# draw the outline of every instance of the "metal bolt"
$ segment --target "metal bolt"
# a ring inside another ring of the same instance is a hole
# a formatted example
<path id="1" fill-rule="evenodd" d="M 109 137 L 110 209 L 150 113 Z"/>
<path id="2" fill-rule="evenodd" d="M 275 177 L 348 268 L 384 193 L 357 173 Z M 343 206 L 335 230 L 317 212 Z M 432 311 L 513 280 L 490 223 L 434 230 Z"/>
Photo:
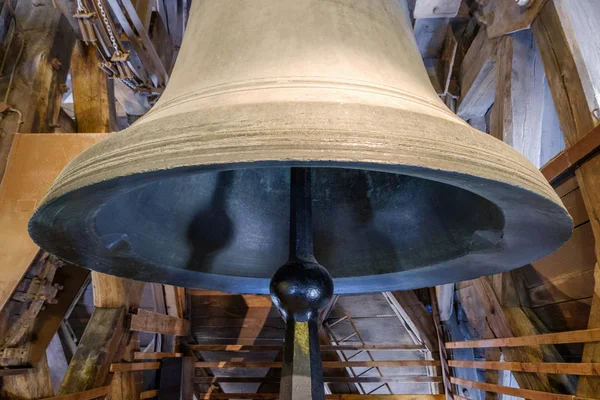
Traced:
<path id="1" fill-rule="evenodd" d="M 62 64 L 58 59 L 54 58 L 53 58 L 51 62 L 52 68 L 56 70 L 60 70 L 60 68 Z"/>

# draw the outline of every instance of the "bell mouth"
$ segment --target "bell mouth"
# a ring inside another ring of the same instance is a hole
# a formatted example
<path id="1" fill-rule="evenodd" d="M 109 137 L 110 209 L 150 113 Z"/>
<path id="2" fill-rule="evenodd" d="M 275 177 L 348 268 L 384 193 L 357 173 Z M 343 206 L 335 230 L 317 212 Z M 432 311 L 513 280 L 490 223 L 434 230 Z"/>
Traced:
<path id="1" fill-rule="evenodd" d="M 87 186 L 57 197 L 42 205 L 30 222 L 30 234 L 40 247 L 73 263 L 98 271 L 132 279 L 205 289 L 244 293 L 268 293 L 269 278 L 289 258 L 290 166 L 312 167 L 314 251 L 317 261 L 327 269 L 333 278 L 336 293 L 349 293 L 408 289 L 468 279 L 516 267 L 538 258 L 566 239 L 563 228 L 543 233 L 555 237 L 533 244 L 531 236 L 564 221 L 541 218 L 534 213 L 556 213 L 559 207 L 543 197 L 509 185 L 454 173 L 403 166 L 390 171 L 379 165 L 320 162 L 266 162 L 253 164 L 177 168 L 125 176 Z M 514 201 L 506 196 L 521 198 L 518 212 L 506 206 Z"/>

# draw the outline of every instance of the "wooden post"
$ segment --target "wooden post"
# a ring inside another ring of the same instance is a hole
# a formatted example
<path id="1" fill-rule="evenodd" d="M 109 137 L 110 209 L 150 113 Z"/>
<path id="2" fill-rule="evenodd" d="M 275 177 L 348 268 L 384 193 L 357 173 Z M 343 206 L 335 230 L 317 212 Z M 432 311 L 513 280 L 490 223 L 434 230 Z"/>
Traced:
<path id="1" fill-rule="evenodd" d="M 63 85 L 66 81 L 74 38 L 70 25 L 58 10 L 53 7 L 52 0 L 38 0 L 35 5 L 30 2 L 20 2 L 15 5 L 16 29 L 13 23 L 5 40 L 7 49 L 6 60 L 0 81 L 0 91 L 3 95 L 0 102 L 6 102 L 14 111 L 7 114 L 0 122 L 0 179 L 4 173 L 8 154 L 16 132 L 54 132 L 60 111 Z"/>
<path id="2" fill-rule="evenodd" d="M 592 0 L 549 0 L 541 11 L 532 28 L 542 59 L 567 146 L 573 145 L 599 123 L 598 93 L 600 86 L 600 68 L 598 64 L 599 29 L 597 23 L 600 13 L 596 2 Z M 596 259 L 600 259 L 600 179 L 598 175 L 600 168 L 600 157 L 597 156 L 583 163 L 576 173 L 595 238 Z M 600 266 L 596 264 L 594 275 L 595 279 L 595 287 L 588 325 L 589 329 L 600 327 Z M 592 397 L 600 393 L 600 377 L 580 377 L 576 395 L 584 397 Z M 582 362 L 600 362 L 600 343 L 585 344 Z"/>

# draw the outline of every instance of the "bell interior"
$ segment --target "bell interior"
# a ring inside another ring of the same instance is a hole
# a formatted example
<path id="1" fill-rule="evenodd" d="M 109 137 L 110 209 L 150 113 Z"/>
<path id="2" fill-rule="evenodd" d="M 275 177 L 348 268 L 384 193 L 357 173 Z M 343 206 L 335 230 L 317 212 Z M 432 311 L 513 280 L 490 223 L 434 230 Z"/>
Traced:
<path id="1" fill-rule="evenodd" d="M 102 248 L 99 253 L 110 259 L 114 268 L 126 268 L 133 263 L 139 269 L 137 279 L 144 279 L 143 264 L 163 266 L 165 273 L 174 268 L 213 274 L 267 279 L 288 259 L 290 219 L 290 167 L 265 167 L 214 171 L 165 171 L 154 173 L 153 178 L 129 188 L 127 177 L 119 183 L 121 188 L 103 202 L 86 222 Z M 348 278 L 405 271 L 442 263 L 475 251 L 490 250 L 500 245 L 504 223 L 502 212 L 496 205 L 480 196 L 455 186 L 413 176 L 359 169 L 314 167 L 312 173 L 314 252 L 319 263 L 327 268 L 333 278 Z"/>

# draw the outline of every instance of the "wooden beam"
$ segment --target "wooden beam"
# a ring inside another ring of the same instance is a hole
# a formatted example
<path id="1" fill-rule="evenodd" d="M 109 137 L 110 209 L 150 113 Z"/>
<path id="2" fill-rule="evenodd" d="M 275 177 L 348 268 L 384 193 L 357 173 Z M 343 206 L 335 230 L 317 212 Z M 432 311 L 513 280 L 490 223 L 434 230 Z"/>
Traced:
<path id="1" fill-rule="evenodd" d="M 600 123 L 598 118 L 600 82 L 600 69 L 598 65 L 599 29 L 596 21 L 600 14 L 596 2 L 585 0 L 574 2 L 562 0 L 548 0 L 532 27 L 539 48 L 567 147 L 573 146 Z M 598 174 L 600 167 L 600 157 L 593 157 L 576 170 L 576 174 L 595 238 L 596 259 L 600 259 L 600 222 L 597 216 L 600 215 L 600 181 Z M 597 262 L 594 271 L 595 283 L 594 294 L 587 328 L 600 328 L 600 266 Z M 581 377 L 577 389 L 577 396 L 593 396 L 600 392 L 600 377 Z M 584 346 L 583 362 L 600 362 L 600 343 L 591 343 Z"/>
<path id="2" fill-rule="evenodd" d="M 140 400 L 149 399 L 156 397 L 158 397 L 159 393 L 159 390 L 157 389 L 152 389 L 154 390 L 150 390 L 142 392 L 140 396 Z"/>
<path id="3" fill-rule="evenodd" d="M 454 282 L 449 284 L 441 285 L 435 287 L 435 291 L 439 312 L 440 321 L 443 322 L 447 321 L 451 318 L 454 302 L 454 296 L 455 286 Z"/>
<path id="4" fill-rule="evenodd" d="M 36 399 L 51 396 L 54 394 L 50 376 L 50 372 L 45 354 L 37 365 L 37 366 L 18 375 L 6 376 L 2 376 L 2 384 L 0 388 L 0 398 L 7 399 L 17 399 L 21 400 Z"/>
<path id="5" fill-rule="evenodd" d="M 519 300 L 518 295 L 516 291 L 509 292 L 504 290 L 510 289 L 512 285 L 502 285 L 503 293 L 497 294 L 487 276 L 472 281 L 479 295 L 481 304 L 486 313 L 486 319 L 495 337 L 525 336 L 539 333 L 536 323 L 530 319 L 530 315 L 526 314 L 523 308 L 516 304 Z M 510 347 L 501 347 L 506 361 L 514 361 L 538 363 L 546 360 L 554 362 L 562 362 L 561 358 L 553 347 L 530 346 L 517 349 Z M 549 392 L 553 391 L 554 386 L 572 388 L 574 383 L 565 378 L 559 381 L 549 380 L 547 376 L 516 372 L 514 375 L 520 387 L 526 389 Z M 503 306 L 499 299 L 502 295 L 509 307 Z M 500 279 L 504 278 L 505 274 L 501 274 Z"/>
<path id="6" fill-rule="evenodd" d="M 134 355 L 134 359 L 137 360 L 159 360 L 165 358 L 170 358 L 183 357 L 183 353 L 171 352 L 172 353 L 164 352 L 154 352 L 156 353 L 148 352 L 136 352 Z"/>
<path id="7" fill-rule="evenodd" d="M 380 360 L 376 361 L 322 361 L 323 368 L 347 368 L 370 367 L 439 367 L 441 362 L 433 360 L 409 360 L 395 361 Z M 196 368 L 282 368 L 282 362 L 256 362 L 234 361 L 218 361 L 216 362 L 196 362 Z"/>
<path id="8" fill-rule="evenodd" d="M 511 337 L 492 339 L 475 340 L 459 342 L 450 342 L 446 343 L 446 348 L 452 349 L 457 348 L 482 348 L 505 347 L 515 347 L 535 345 L 548 345 L 576 343 L 585 343 L 600 342 L 600 328 L 594 329 L 575 331 L 519 337 Z"/>
<path id="9" fill-rule="evenodd" d="M 411 351 L 426 350 L 425 346 L 421 345 L 396 345 L 392 344 L 388 345 L 383 344 L 369 345 L 352 345 L 347 344 L 343 345 L 321 345 L 320 348 L 321 352 L 352 351 L 358 351 L 362 350 L 373 351 Z M 188 345 L 185 347 L 193 351 L 219 351 L 242 352 L 271 351 L 278 351 L 283 349 L 283 346 L 279 345 L 219 345 L 206 344 L 204 345 Z"/>
<path id="10" fill-rule="evenodd" d="M 106 396 L 109 392 L 109 386 L 103 386 L 101 387 L 81 392 L 71 394 L 61 395 L 51 397 L 47 397 L 41 400 L 91 400 Z"/>
<path id="11" fill-rule="evenodd" d="M 476 117 L 485 116 L 488 111 L 494 102 L 496 75 L 496 56 L 497 40 L 488 38 L 485 28 L 482 27 L 473 41 L 462 61 L 459 74 L 461 90 L 459 106 L 458 105 L 457 113 L 460 117 L 466 120 Z"/>
<path id="12" fill-rule="evenodd" d="M 524 398 L 531 400 L 593 400 L 593 398 L 586 398 L 577 396 L 545 392 L 497 385 L 455 378 L 451 378 L 452 383 L 463 387 L 476 389 L 493 392 L 506 395 Z"/>
<path id="13" fill-rule="evenodd" d="M 142 309 L 139 309 L 136 314 L 131 315 L 131 321 L 130 330 L 135 331 L 166 334 L 180 336 L 188 336 L 190 324 L 188 320 L 183 319 L 153 312 Z"/>
<path id="14" fill-rule="evenodd" d="M 381 383 L 385 382 L 390 383 L 442 383 L 442 377 L 436 377 L 413 375 L 408 375 L 406 376 L 387 376 L 381 377 L 377 376 L 371 377 L 354 377 L 346 376 L 338 377 L 324 376 L 323 381 L 327 383 Z M 195 377 L 194 380 L 197 383 L 209 384 L 216 383 L 280 383 L 280 377 L 249 377 Z"/>
<path id="15" fill-rule="evenodd" d="M 112 132 L 117 130 L 115 103 L 113 80 L 108 78 L 106 74 L 98 65 L 100 61 L 97 50 L 94 46 L 89 46 L 77 39 L 71 59 L 71 79 L 73 91 L 74 109 L 78 132 L 82 133 L 103 132 Z"/>
<path id="16" fill-rule="evenodd" d="M 494 38 L 499 37 L 530 28 L 530 27 L 546 1 L 547 0 L 530 0 L 528 6 L 520 6 L 515 0 L 498 0 L 494 1 L 480 2 L 484 4 L 482 9 L 487 27 L 487 31 L 490 38 Z"/>
<path id="17" fill-rule="evenodd" d="M 545 77 L 540 57 L 535 44 L 532 33 L 528 31 L 522 31 L 500 38 L 497 49 L 495 101 L 491 116 L 490 134 L 514 148 L 526 157 L 539 168 L 540 164 L 542 147 L 542 121 L 544 109 L 544 102 L 539 101 L 544 97 L 544 89 Z"/>
<path id="18" fill-rule="evenodd" d="M 586 376 L 600 376 L 600 363 L 533 363 L 511 362 L 477 361 L 449 361 L 449 366 L 459 368 L 468 368 L 511 371 L 516 372 L 543 373 L 544 374 L 566 374 Z"/>
<path id="19" fill-rule="evenodd" d="M 2 118 L 0 124 L 3 134 L 0 138 L 0 180 L 4 173 L 8 155 L 16 132 L 47 133 L 54 132 L 59 114 L 63 88 L 69 71 L 69 65 L 74 39 L 74 35 L 71 27 L 59 10 L 54 8 L 51 0 L 38 0 L 35 7 L 26 2 L 15 3 L 14 16 L 17 22 L 17 28 L 12 24 L 13 35 L 9 34 L 9 38 L 4 42 L 6 47 L 6 63 L 0 79 L 0 90 L 3 94 L 3 101 L 14 110 Z"/>
<path id="20" fill-rule="evenodd" d="M 408 325 L 412 332 L 417 338 L 430 352 L 438 352 L 438 341 L 433 319 L 431 315 L 422 303 L 417 297 L 413 291 L 396 291 L 389 294 L 384 294 L 395 312 L 399 313 L 400 318 Z"/>
<path id="21" fill-rule="evenodd" d="M 329 394 L 325 395 L 325 400 L 445 400 L 445 395 L 425 394 L 367 394 Z M 208 400 L 238 399 L 259 400 L 274 400 L 279 399 L 279 393 L 198 393 L 199 399 Z"/>
<path id="22" fill-rule="evenodd" d="M 110 364 L 117 354 L 124 330 L 124 320 L 125 314 L 124 307 L 117 308 L 96 308 L 93 313 L 77 349 L 76 353 L 70 363 L 64 380 L 59 390 L 58 395 L 72 394 L 104 386 L 109 370 Z"/>
<path id="23" fill-rule="evenodd" d="M 158 362 L 135 362 L 131 363 L 112 363 L 110 366 L 110 372 L 123 372 L 136 371 L 155 370 L 160 369 L 162 363 Z"/>

